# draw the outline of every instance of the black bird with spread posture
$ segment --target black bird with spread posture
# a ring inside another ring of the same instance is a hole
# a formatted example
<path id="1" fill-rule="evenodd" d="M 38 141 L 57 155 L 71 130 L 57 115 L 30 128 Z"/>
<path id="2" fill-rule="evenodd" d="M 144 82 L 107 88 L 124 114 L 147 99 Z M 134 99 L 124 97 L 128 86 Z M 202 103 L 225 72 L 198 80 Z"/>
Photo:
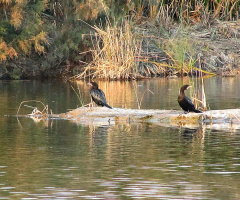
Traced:
<path id="1" fill-rule="evenodd" d="M 97 83 L 92 81 L 93 82 L 88 83 L 92 86 L 90 90 L 90 94 L 92 98 L 92 100 L 99 106 L 103 106 L 101 107 L 105 106 L 111 109 L 113 108 L 107 104 L 106 99 L 104 92 L 100 89 L 99 90 L 98 85 Z"/>
<path id="2" fill-rule="evenodd" d="M 195 107 L 190 98 L 186 96 L 185 95 L 184 91 L 190 87 L 192 86 L 188 85 L 183 85 L 180 90 L 180 93 L 178 97 L 178 102 L 180 106 L 184 111 L 189 112 L 202 113 L 202 112 L 196 109 L 195 108 Z"/>

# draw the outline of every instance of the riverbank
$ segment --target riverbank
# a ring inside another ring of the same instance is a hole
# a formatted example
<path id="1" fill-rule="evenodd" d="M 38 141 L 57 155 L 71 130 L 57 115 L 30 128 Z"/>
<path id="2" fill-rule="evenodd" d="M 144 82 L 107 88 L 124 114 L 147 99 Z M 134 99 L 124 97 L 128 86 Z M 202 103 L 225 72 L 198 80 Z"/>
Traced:
<path id="1" fill-rule="evenodd" d="M 0 42 L 0 79 L 60 78 L 69 79 L 70 77 L 80 79 L 90 77 L 111 80 L 127 80 L 156 77 L 197 76 L 208 74 L 220 74 L 224 76 L 235 76 L 239 69 L 239 40 L 240 36 L 239 19 L 239 2 L 235 0 L 218 2 L 214 0 L 206 1 L 178 1 L 174 0 L 166 1 L 127 1 L 115 3 L 103 2 L 97 5 L 95 1 L 75 2 L 71 5 L 61 1 L 52 3 L 44 1 L 36 2 L 2 2 L 2 9 L 4 14 L 0 16 L 1 21 Z"/>
<path id="2" fill-rule="evenodd" d="M 156 77 L 193 76 L 209 75 L 236 76 L 240 68 L 240 27 L 239 22 L 223 22 L 216 20 L 208 27 L 202 24 L 197 24 L 183 27 L 181 24 L 176 24 L 163 30 L 160 24 L 152 23 L 147 20 L 138 25 L 134 26 L 132 33 L 129 29 L 129 24 L 122 23 L 122 29 L 115 29 L 108 24 L 107 32 L 95 27 L 100 41 L 97 41 L 97 43 L 103 42 L 103 48 L 94 48 L 93 53 L 93 61 L 83 68 L 82 72 L 73 77 L 77 79 L 82 79 L 87 77 L 91 77 L 110 80 L 125 79 L 136 79 Z M 128 41 L 124 39 L 128 36 Z M 126 30 L 128 31 L 126 36 Z"/>
<path id="3" fill-rule="evenodd" d="M 185 26 L 176 23 L 170 26 L 166 29 L 161 25 L 147 19 L 131 26 L 128 22 L 124 22 L 121 26 L 116 28 L 109 23 L 105 31 L 96 26 L 94 30 L 98 36 L 91 36 L 92 45 L 95 47 L 90 49 L 91 53 L 87 52 L 88 62 L 82 65 L 83 61 L 79 60 L 80 65 L 70 61 L 65 64 L 59 72 L 58 76 L 67 79 L 77 79 L 96 78 L 104 80 L 125 80 L 140 79 L 156 77 L 165 77 L 170 78 L 174 77 L 189 76 L 219 75 L 224 76 L 235 76 L 239 73 L 240 67 L 240 21 L 230 22 L 215 20 L 208 27 L 202 23 Z M 78 54 L 85 54 L 83 51 Z"/>

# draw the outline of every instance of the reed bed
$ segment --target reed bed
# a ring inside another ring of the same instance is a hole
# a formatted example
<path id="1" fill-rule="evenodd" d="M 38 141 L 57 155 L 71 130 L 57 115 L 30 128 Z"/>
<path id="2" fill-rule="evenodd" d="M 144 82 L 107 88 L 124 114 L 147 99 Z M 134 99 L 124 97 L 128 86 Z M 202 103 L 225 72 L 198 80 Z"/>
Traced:
<path id="1" fill-rule="evenodd" d="M 103 28 L 95 26 L 93 27 L 96 32 L 95 34 L 91 36 L 93 47 L 92 53 L 93 61 L 85 68 L 84 72 L 76 76 L 75 78 L 85 78 L 91 76 L 92 78 L 97 77 L 103 79 L 124 79 L 135 78 L 139 75 L 138 70 L 139 59 L 141 52 L 142 40 L 135 35 L 133 33 L 129 22 L 124 22 L 118 27 L 112 26 L 108 20 L 105 30 Z"/>
<path id="2" fill-rule="evenodd" d="M 85 68 L 83 72 L 71 78 L 78 79 L 84 79 L 88 77 L 111 80 L 117 80 L 121 79 L 127 80 L 131 80 L 164 75 L 168 74 L 168 69 L 172 70 L 174 68 L 165 62 L 159 62 L 162 60 L 164 52 L 154 44 L 158 38 L 146 32 L 146 30 L 140 26 L 133 25 L 129 20 L 124 21 L 118 26 L 112 26 L 110 22 L 107 19 L 107 24 L 105 28 L 95 26 L 91 27 L 96 31 L 95 35 L 91 34 L 91 39 L 93 47 L 91 51 L 93 59 Z"/>
<path id="3" fill-rule="evenodd" d="M 135 26 L 135 30 L 133 31 L 129 22 L 122 23 L 120 27 L 113 27 L 109 22 L 105 30 L 96 26 L 93 27 L 97 34 L 91 36 L 93 47 L 92 51 L 93 60 L 85 68 L 81 74 L 71 77 L 76 79 L 95 78 L 111 80 L 128 79 L 137 79 L 161 76 L 171 76 L 175 75 L 179 76 L 183 76 L 188 74 L 195 75 L 199 72 L 206 74 L 215 75 L 215 74 L 199 68 L 195 66 L 198 59 L 194 57 L 196 53 L 193 47 L 193 41 L 185 37 L 171 38 L 159 38 L 152 35 L 140 27 Z"/>
<path id="4" fill-rule="evenodd" d="M 149 0 L 147 1 L 140 1 L 140 5 L 137 6 L 137 13 L 140 14 L 143 12 L 144 8 L 148 7 L 149 13 L 149 17 L 153 19 L 160 16 L 162 22 L 166 20 L 166 18 L 168 22 L 170 18 L 180 20 L 181 22 L 188 23 L 204 22 L 208 23 L 210 19 L 232 20 L 230 21 L 239 19 L 239 12 L 240 4 L 239 0 L 168 0 L 170 1 L 158 0 L 153 1 Z"/>
<path id="5" fill-rule="evenodd" d="M 92 52 L 93 60 L 85 68 L 83 72 L 71 78 L 80 79 L 84 79 L 88 77 L 111 80 L 128 79 L 137 79 L 160 76 L 185 75 L 194 71 L 200 71 L 207 74 L 210 73 L 194 66 L 196 60 L 191 56 L 187 59 L 186 54 L 193 50 L 192 46 L 190 41 L 183 38 L 177 39 L 173 39 L 169 38 L 167 39 L 155 37 L 152 33 L 148 32 L 143 28 L 134 26 L 135 30 L 134 31 L 131 24 L 129 21 L 125 21 L 120 26 L 116 27 L 108 23 L 105 29 L 96 26 L 92 27 L 96 32 L 91 38 L 93 46 Z M 195 51 L 190 54 L 194 55 Z"/>
<path id="6" fill-rule="evenodd" d="M 86 65 L 81 73 L 71 78 L 81 79 L 89 77 L 111 80 L 120 79 L 134 79 L 161 76 L 180 76 L 191 75 L 195 76 L 200 73 L 211 75 L 217 75 L 209 71 L 216 71 L 215 65 L 209 70 L 207 63 L 200 69 L 197 64 L 199 59 L 197 55 L 201 54 L 207 56 L 202 53 L 204 47 L 199 45 L 197 39 L 194 40 L 188 30 L 184 29 L 185 25 L 195 24 L 199 23 L 203 29 L 211 26 L 212 23 L 218 19 L 231 20 L 235 20 L 239 19 L 239 8 L 240 4 L 239 0 L 188 0 L 183 0 L 179 1 L 175 0 L 166 1 L 162 0 L 156 0 L 154 1 L 149 0 L 145 1 L 130 1 L 133 10 L 134 16 L 124 17 L 122 23 L 111 23 L 107 16 L 105 27 L 93 25 L 94 34 L 90 34 L 92 45 L 91 54 L 93 58 L 91 62 Z M 214 31 L 210 32 L 210 38 L 214 37 Z M 170 33 L 173 28 L 177 32 L 174 34 Z M 174 25 L 176 21 L 180 23 Z M 218 31 L 220 35 L 222 31 Z"/>

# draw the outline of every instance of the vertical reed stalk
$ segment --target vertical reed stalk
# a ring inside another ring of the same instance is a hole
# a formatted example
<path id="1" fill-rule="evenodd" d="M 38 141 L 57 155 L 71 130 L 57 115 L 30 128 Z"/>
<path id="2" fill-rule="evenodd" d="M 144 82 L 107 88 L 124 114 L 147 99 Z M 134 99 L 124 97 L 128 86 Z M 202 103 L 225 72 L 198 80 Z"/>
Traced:
<path id="1" fill-rule="evenodd" d="M 205 111 L 207 110 L 206 101 L 206 97 L 204 87 L 203 77 L 202 73 L 201 68 L 200 56 L 198 54 L 198 60 L 200 73 L 201 83 L 201 100 L 204 112 Z"/>

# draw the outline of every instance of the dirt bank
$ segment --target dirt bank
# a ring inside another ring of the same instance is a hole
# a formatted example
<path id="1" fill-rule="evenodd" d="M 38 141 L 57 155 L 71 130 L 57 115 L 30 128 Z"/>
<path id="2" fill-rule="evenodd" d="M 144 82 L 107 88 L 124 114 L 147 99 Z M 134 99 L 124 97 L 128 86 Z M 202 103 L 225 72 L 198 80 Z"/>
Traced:
<path id="1" fill-rule="evenodd" d="M 192 31 L 187 34 L 198 43 L 200 48 L 205 51 L 203 53 L 201 61 L 204 68 L 209 71 L 215 72 L 224 76 L 235 75 L 240 68 L 240 19 L 236 22 L 223 22 L 217 21 L 208 29 L 196 26 L 191 29 Z"/>
<path id="2" fill-rule="evenodd" d="M 150 76 L 163 74 L 168 76 L 175 75 L 197 74 L 196 68 L 211 72 L 225 76 L 235 76 L 238 72 L 240 68 L 240 20 L 233 22 L 223 22 L 216 20 L 208 26 L 201 23 L 184 27 L 179 24 L 171 25 L 165 32 L 161 26 L 162 25 L 155 25 L 146 21 L 136 28 L 136 33 L 144 33 L 143 46 L 143 54 L 142 56 L 146 58 L 145 62 L 139 63 L 145 67 L 144 75 Z M 146 70 L 146 66 L 148 66 L 150 70 Z"/>

